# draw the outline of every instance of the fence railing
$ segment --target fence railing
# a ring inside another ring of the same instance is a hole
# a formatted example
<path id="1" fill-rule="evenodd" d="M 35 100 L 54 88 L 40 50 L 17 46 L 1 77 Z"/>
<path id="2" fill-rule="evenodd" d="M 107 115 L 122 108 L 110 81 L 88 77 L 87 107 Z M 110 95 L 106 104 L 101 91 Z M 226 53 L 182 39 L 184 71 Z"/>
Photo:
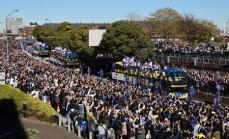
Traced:
<path id="1" fill-rule="evenodd" d="M 156 54 L 155 59 L 159 61 L 163 60 L 168 62 L 167 63 L 173 64 L 177 64 L 187 66 L 199 67 L 204 68 L 208 68 L 220 70 L 224 70 L 229 71 L 229 68 L 226 67 L 229 65 L 229 59 L 224 58 L 206 57 L 202 56 L 196 57 L 181 55 L 157 55 Z"/>

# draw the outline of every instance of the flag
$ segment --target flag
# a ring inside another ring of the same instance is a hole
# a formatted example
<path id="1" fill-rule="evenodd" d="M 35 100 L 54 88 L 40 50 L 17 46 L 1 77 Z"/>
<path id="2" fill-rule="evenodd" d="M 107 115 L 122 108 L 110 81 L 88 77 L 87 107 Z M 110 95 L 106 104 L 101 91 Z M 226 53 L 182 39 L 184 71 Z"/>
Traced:
<path id="1" fill-rule="evenodd" d="M 193 86 L 191 86 L 189 90 L 189 95 L 192 96 L 195 94 L 195 91 Z"/>
<path id="2" fill-rule="evenodd" d="M 103 78 L 103 70 L 101 68 L 99 75 L 100 73 L 99 77 L 100 75 L 100 78 Z"/>
<path id="3" fill-rule="evenodd" d="M 87 72 L 88 76 L 89 75 L 91 74 L 91 70 L 90 67 L 88 67 Z"/>
<path id="4" fill-rule="evenodd" d="M 81 64 L 80 65 L 80 72 L 83 73 L 83 68 Z"/>

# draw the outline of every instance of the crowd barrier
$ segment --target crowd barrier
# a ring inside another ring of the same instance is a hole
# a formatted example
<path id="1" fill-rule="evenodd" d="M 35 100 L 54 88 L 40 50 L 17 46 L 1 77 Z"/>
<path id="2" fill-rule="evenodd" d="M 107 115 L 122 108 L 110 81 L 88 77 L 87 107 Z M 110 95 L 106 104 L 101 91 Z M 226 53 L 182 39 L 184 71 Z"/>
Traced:
<path id="1" fill-rule="evenodd" d="M 197 64 L 211 64 L 224 65 L 229 64 L 229 58 L 219 58 L 221 57 L 215 58 L 216 57 L 199 56 L 193 57 L 195 56 L 181 55 L 156 55 L 156 58 L 159 59 L 163 59 L 168 61 L 169 62 L 183 62 Z"/>

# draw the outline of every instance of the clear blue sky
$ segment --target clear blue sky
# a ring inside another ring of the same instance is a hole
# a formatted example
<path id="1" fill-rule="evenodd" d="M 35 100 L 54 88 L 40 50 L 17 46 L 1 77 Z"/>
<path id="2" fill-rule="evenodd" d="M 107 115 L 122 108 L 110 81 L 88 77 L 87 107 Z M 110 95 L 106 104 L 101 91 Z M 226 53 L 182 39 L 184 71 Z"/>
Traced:
<path id="1" fill-rule="evenodd" d="M 125 19 L 128 13 L 133 11 L 137 13 L 143 17 L 147 17 L 151 13 L 155 11 L 160 8 L 169 7 L 173 8 L 179 12 L 182 13 L 194 14 L 195 16 L 211 20 L 220 27 L 222 27 L 224 22 L 229 18 L 229 0 L 1 0 L 0 17 L 0 23 L 11 10 L 16 9 L 21 10 L 17 13 L 13 13 L 12 17 L 20 17 L 24 18 L 24 24 L 28 24 L 30 22 L 38 22 L 39 24 L 43 24 L 47 18 L 54 22 L 60 22 L 64 21 L 75 22 L 95 22 L 93 23 L 102 22 L 112 22 L 118 20 Z M 3 28 L 3 24 L 0 24 L 0 28 Z"/>

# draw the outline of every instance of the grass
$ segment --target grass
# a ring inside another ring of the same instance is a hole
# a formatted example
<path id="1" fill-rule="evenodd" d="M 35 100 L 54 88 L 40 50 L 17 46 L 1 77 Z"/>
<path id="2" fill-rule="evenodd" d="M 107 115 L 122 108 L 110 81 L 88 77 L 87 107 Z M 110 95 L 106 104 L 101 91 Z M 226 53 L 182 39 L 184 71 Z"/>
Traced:
<path id="1" fill-rule="evenodd" d="M 35 99 L 21 91 L 12 87 L 9 85 L 4 85 L 0 86 L 0 100 L 5 99 L 12 99 L 14 102 L 16 106 L 17 110 L 20 114 L 23 114 L 27 116 L 25 117 L 34 117 L 40 120 L 45 121 L 49 121 L 53 115 L 54 116 L 56 113 L 54 109 L 53 109 L 49 106 L 43 103 L 42 101 Z M 26 104 L 26 109 L 23 110 L 23 105 Z"/>
<path id="2" fill-rule="evenodd" d="M 39 132 L 38 130 L 32 128 L 28 128 L 25 130 L 26 134 L 29 138 L 30 139 L 34 138 Z"/>

